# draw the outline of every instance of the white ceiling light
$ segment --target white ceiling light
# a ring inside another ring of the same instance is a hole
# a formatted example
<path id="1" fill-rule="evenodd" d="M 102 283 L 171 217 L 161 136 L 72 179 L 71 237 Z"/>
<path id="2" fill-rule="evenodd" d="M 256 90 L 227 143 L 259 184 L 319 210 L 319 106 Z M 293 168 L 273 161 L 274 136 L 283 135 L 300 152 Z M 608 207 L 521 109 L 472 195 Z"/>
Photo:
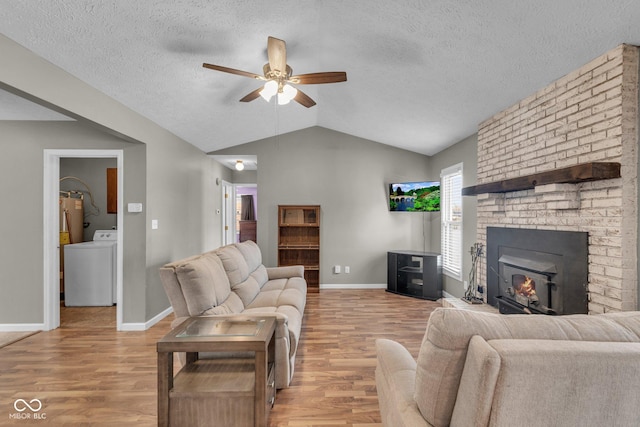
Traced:
<path id="1" fill-rule="evenodd" d="M 269 102 L 274 95 L 278 92 L 278 84 L 275 80 L 271 80 L 267 82 L 266 83 L 263 88 L 260 92 L 260 96 L 268 102 Z"/>
<path id="2" fill-rule="evenodd" d="M 240 171 L 244 170 L 245 166 L 242 160 L 237 160 L 235 166 L 236 170 Z"/>
<path id="3" fill-rule="evenodd" d="M 294 99 L 297 94 L 297 89 L 287 84 L 286 83 L 283 87 L 282 92 L 278 93 L 278 103 L 279 105 L 283 105 L 287 104 L 293 99 Z"/>
<path id="4" fill-rule="evenodd" d="M 266 82 L 262 90 L 259 92 L 261 97 L 269 103 L 273 96 L 277 94 L 278 105 L 283 105 L 287 104 L 294 99 L 298 92 L 298 90 L 292 86 L 288 84 L 284 84 L 280 90 L 279 84 L 276 80 L 271 80 Z"/>

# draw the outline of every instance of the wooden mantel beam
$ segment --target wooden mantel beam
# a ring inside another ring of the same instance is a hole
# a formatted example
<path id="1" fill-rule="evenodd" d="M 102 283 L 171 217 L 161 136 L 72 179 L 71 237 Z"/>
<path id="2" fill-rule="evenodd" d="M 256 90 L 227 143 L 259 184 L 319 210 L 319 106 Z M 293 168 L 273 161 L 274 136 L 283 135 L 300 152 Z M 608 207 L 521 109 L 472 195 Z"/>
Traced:
<path id="1" fill-rule="evenodd" d="M 536 186 L 557 183 L 576 183 L 599 180 L 616 178 L 620 178 L 620 163 L 606 162 L 591 162 L 568 167 L 505 180 L 499 181 L 462 188 L 462 195 L 471 196 L 486 193 L 502 193 L 532 189 Z"/>

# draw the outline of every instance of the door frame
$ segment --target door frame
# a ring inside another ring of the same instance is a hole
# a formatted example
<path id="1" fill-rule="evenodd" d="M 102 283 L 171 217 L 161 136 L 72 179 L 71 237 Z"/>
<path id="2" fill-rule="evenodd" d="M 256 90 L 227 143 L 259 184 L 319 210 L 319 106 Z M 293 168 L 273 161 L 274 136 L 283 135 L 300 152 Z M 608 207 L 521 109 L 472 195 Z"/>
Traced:
<path id="1" fill-rule="evenodd" d="M 237 187 L 257 187 L 257 183 L 231 183 L 226 181 L 222 181 L 222 231 L 222 238 L 223 246 L 232 243 L 236 243 L 236 239 L 238 231 L 236 225 L 236 209 Z"/>
<path id="2" fill-rule="evenodd" d="M 60 158 L 115 158 L 117 162 L 117 228 L 119 232 L 117 236 L 116 315 L 116 327 L 118 331 L 122 330 L 123 314 L 123 216 L 123 177 L 124 151 L 120 149 L 44 149 L 43 195 L 43 237 L 44 241 L 43 254 L 43 278 L 44 298 L 43 309 L 44 331 L 55 329 L 60 326 L 60 281 L 59 220 Z"/>
<path id="3" fill-rule="evenodd" d="M 222 243 L 224 245 L 235 243 L 235 205 L 234 201 L 235 197 L 235 189 L 233 184 L 223 180 L 222 183 L 222 221 L 221 225 Z"/>

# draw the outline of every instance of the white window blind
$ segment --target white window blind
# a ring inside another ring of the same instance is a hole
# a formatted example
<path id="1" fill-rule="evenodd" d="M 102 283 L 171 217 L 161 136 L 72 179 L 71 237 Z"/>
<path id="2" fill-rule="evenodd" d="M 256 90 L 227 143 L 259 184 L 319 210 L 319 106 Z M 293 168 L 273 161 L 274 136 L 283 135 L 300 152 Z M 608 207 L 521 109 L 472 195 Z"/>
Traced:
<path id="1" fill-rule="evenodd" d="M 462 164 L 458 164 L 441 171 L 441 217 L 442 225 L 441 249 L 443 260 L 443 269 L 444 273 L 458 280 L 462 280 L 462 197 L 461 193 L 462 187 Z"/>

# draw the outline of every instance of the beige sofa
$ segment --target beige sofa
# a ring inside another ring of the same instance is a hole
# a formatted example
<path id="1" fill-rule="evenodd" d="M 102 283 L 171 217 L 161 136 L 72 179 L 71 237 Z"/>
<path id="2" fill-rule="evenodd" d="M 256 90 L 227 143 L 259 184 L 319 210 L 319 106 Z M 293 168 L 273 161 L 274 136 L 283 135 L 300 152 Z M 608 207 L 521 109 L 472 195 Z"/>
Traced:
<path id="1" fill-rule="evenodd" d="M 377 340 L 376 382 L 383 424 L 388 427 L 443 426 L 640 426 L 640 311 L 594 315 L 547 316 L 541 315 L 504 315 L 438 307 L 431 315 L 416 362 L 403 346 L 394 341 L 382 339 Z"/>
<path id="2" fill-rule="evenodd" d="M 253 241 L 246 241 L 241 243 L 228 245 L 209 252 L 170 263 L 160 268 L 160 276 L 176 317 L 174 326 L 189 316 L 210 315 L 228 315 L 273 316 L 277 318 L 276 335 L 276 388 L 287 388 L 294 373 L 295 359 L 306 301 L 307 285 L 303 277 L 304 268 L 299 266 L 266 268 L 263 264 L 260 249 Z M 200 357 L 212 357 L 213 355 L 201 354 Z"/>

